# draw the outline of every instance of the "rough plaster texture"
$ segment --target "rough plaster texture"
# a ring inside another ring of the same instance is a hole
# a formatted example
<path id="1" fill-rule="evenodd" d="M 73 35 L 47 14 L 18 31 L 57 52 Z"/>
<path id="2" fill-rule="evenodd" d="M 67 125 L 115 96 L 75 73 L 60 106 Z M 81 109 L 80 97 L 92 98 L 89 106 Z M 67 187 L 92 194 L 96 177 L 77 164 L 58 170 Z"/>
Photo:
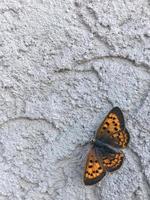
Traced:
<path id="1" fill-rule="evenodd" d="M 150 200 L 150 194 L 150 102 L 150 96 L 149 92 L 150 84 L 150 0 L 116 0 L 112 1 L 106 0 L 34 0 L 0 0 L 0 7 L 0 200 L 86 200 Z M 131 135 L 130 147 L 125 151 L 126 157 L 123 167 L 111 176 L 107 175 L 101 182 L 93 186 L 85 187 L 82 180 L 84 160 L 89 147 L 87 143 L 91 138 L 105 115 L 113 106 L 120 106 L 124 113 L 127 127 Z"/>

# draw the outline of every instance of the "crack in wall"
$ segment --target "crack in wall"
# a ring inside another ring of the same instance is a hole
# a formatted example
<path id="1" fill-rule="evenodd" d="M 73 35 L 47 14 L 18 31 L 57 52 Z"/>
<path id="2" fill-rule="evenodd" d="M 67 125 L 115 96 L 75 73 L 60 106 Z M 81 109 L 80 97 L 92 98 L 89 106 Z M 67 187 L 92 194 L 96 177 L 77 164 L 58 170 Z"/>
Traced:
<path id="1" fill-rule="evenodd" d="M 76 61 L 76 65 L 74 67 L 75 69 L 66 68 L 60 69 L 53 71 L 57 74 L 58 73 L 77 72 L 94 72 L 100 81 L 101 81 L 101 78 L 98 72 L 94 67 L 92 64 L 90 67 L 90 69 L 76 69 L 81 65 L 85 65 L 90 63 L 91 62 L 99 61 L 107 59 L 115 59 L 117 62 L 117 60 L 120 61 L 130 62 L 128 63 L 131 64 L 135 67 L 137 67 L 143 71 L 147 72 L 149 75 L 150 71 L 150 68 L 146 68 L 148 67 L 144 65 L 137 64 L 136 61 L 131 59 L 127 57 L 123 57 L 119 55 L 107 55 L 103 56 L 96 56 L 89 59 L 83 59 Z"/>
<path id="2" fill-rule="evenodd" d="M 129 62 L 129 64 L 131 64 L 136 67 L 140 68 L 142 70 L 147 71 L 145 72 L 150 73 L 150 66 L 148 65 L 143 65 L 136 63 L 137 62 L 133 59 L 130 59 L 127 55 L 127 57 L 120 56 L 122 55 L 116 55 L 118 54 L 114 55 L 111 55 L 111 52 L 110 54 L 102 56 L 96 56 L 89 59 L 83 59 L 76 61 L 77 65 L 88 64 L 89 62 L 93 62 L 106 59 L 115 59 L 119 61 L 122 61 Z"/>
<path id="3" fill-rule="evenodd" d="M 36 121 L 41 122 L 42 121 L 50 125 L 52 125 L 54 124 L 45 118 L 37 118 L 29 117 L 25 116 L 27 117 L 23 116 L 21 116 L 17 117 L 11 118 L 1 123 L 0 122 L 0 127 L 1 127 L 7 124 L 8 123 L 14 122 L 22 120 Z"/>

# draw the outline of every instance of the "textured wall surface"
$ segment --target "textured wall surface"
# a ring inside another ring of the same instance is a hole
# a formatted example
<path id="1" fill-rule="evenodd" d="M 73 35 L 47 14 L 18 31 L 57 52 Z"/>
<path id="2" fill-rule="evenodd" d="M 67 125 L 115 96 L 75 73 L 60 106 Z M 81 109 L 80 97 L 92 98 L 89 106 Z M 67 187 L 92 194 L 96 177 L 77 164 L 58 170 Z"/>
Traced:
<path id="1" fill-rule="evenodd" d="M 0 0 L 0 7 L 0 200 L 109 200 L 150 200 L 150 96 L 149 92 L 150 86 L 150 0 L 117 0 L 111 1 L 105 0 L 6 0 Z M 131 136 L 129 148 L 125 150 L 126 159 L 121 169 L 115 172 L 111 176 L 107 175 L 99 184 L 85 187 L 82 180 L 84 163 L 89 144 L 85 144 L 93 137 L 95 131 L 106 114 L 113 106 L 119 106 L 123 111 L 128 129 Z"/>

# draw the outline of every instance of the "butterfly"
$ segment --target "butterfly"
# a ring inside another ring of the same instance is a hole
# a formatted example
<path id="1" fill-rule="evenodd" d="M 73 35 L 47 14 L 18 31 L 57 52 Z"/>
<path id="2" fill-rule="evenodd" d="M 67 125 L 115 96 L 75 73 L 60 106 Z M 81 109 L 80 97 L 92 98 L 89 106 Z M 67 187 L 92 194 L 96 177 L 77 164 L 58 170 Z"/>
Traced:
<path id="1" fill-rule="evenodd" d="M 129 142 L 130 138 L 129 134 L 126 128 L 122 111 L 118 107 L 114 107 L 108 114 L 98 129 L 96 133 L 96 135 L 91 148 L 88 154 L 86 163 L 85 167 L 84 178 L 84 184 L 87 185 L 91 185 L 95 184 L 101 180 L 106 174 L 106 172 L 112 172 L 120 168 L 123 162 L 124 158 L 124 153 L 119 149 L 126 148 Z"/>

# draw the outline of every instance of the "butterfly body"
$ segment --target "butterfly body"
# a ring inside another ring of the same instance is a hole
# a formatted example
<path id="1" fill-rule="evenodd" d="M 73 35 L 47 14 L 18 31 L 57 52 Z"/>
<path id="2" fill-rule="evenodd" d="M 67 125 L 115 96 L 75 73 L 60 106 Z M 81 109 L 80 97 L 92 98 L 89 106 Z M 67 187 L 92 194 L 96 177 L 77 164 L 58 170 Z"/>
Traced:
<path id="1" fill-rule="evenodd" d="M 123 162 L 124 158 L 124 154 L 120 149 L 126 147 L 129 141 L 129 134 L 126 128 L 125 128 L 123 115 L 121 111 L 118 107 L 114 107 L 108 114 L 101 125 L 98 129 L 95 139 L 93 140 L 92 147 L 88 154 L 87 159 L 84 176 L 84 181 L 85 185 L 92 185 L 96 183 L 102 179 L 105 176 L 106 172 L 111 172 L 116 170 L 120 168 Z"/>
<path id="2" fill-rule="evenodd" d="M 118 148 L 114 147 L 112 147 L 112 146 L 108 144 L 103 142 L 104 141 L 96 140 L 95 141 L 93 144 L 94 147 L 99 149 L 103 154 L 106 154 L 107 152 L 113 150 L 111 151 L 116 151 L 117 153 Z"/>

